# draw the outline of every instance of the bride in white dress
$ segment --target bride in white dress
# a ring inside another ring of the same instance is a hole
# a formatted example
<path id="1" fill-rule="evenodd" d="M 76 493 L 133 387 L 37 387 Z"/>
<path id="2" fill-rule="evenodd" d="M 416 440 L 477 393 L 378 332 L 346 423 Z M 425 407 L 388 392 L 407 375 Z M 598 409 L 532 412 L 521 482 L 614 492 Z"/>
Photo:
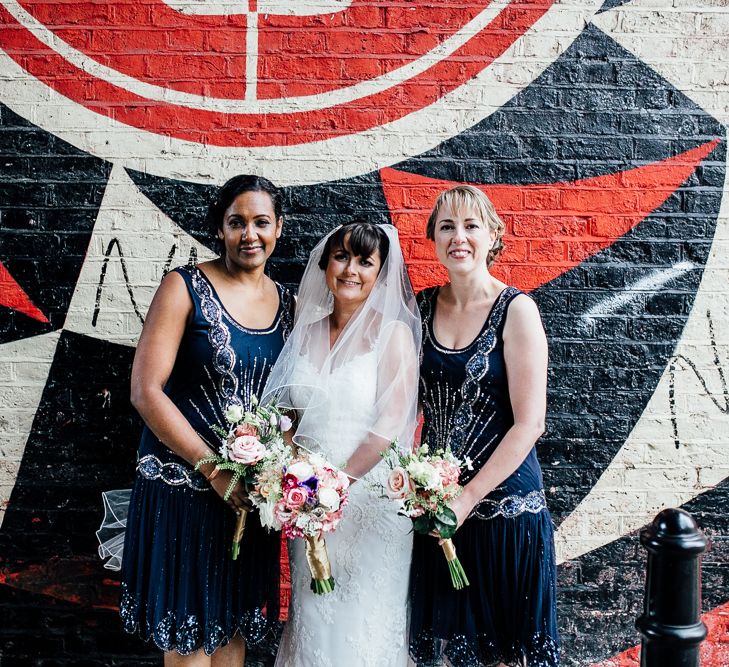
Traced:
<path id="1" fill-rule="evenodd" d="M 416 424 L 418 363 L 421 330 L 419 317 L 394 226 L 355 222 L 335 229 L 313 249 L 300 287 L 294 328 L 270 375 L 263 400 L 274 397 L 297 412 L 295 444 L 320 453 L 351 476 L 350 498 L 337 531 L 325 536 L 336 587 L 332 593 L 316 596 L 310 589 L 310 576 L 303 539 L 289 542 L 293 601 L 276 660 L 276 667 L 405 667 L 408 663 L 407 624 L 407 599 L 412 540 L 410 520 L 398 515 L 395 503 L 382 496 L 388 470 L 380 455 L 396 437 L 403 448 L 410 449 Z"/>

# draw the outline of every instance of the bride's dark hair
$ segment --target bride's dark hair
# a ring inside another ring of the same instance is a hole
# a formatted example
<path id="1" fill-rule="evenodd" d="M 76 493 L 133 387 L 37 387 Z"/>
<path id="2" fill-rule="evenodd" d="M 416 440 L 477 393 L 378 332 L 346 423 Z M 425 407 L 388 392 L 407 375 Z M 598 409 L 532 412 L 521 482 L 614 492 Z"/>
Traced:
<path id="1" fill-rule="evenodd" d="M 343 248 L 346 240 L 352 253 L 357 257 L 368 258 L 374 254 L 375 250 L 379 251 L 381 265 L 385 263 L 389 250 L 389 241 L 387 236 L 380 226 L 369 222 L 363 218 L 356 218 L 344 224 L 328 238 L 318 263 L 319 269 L 326 270 L 331 252 Z"/>

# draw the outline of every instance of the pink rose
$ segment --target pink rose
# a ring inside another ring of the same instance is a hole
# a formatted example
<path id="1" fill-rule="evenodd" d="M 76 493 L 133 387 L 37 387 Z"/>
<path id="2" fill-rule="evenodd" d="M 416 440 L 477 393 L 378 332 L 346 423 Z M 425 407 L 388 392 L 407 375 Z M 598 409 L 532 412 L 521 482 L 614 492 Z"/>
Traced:
<path id="1" fill-rule="evenodd" d="M 411 489 L 410 479 L 407 472 L 403 468 L 398 466 L 391 471 L 387 481 L 386 495 L 393 500 L 401 500 L 405 498 L 407 494 Z"/>
<path id="2" fill-rule="evenodd" d="M 456 465 L 444 460 L 440 460 L 432 462 L 433 467 L 435 467 L 441 478 L 443 486 L 449 486 L 457 483 L 460 475 L 460 470 Z"/>
<path id="3" fill-rule="evenodd" d="M 252 424 L 242 423 L 237 426 L 234 432 L 235 436 L 238 438 L 246 436 L 258 436 L 257 429 Z"/>
<path id="4" fill-rule="evenodd" d="M 247 465 L 255 464 L 265 456 L 266 450 L 264 445 L 255 437 L 250 435 L 246 435 L 235 439 L 229 448 L 230 458 L 235 462 Z"/>
<path id="5" fill-rule="evenodd" d="M 290 488 L 285 494 L 284 500 L 288 508 L 293 509 L 297 509 L 303 506 L 308 499 L 309 496 L 308 491 L 300 487 Z"/>

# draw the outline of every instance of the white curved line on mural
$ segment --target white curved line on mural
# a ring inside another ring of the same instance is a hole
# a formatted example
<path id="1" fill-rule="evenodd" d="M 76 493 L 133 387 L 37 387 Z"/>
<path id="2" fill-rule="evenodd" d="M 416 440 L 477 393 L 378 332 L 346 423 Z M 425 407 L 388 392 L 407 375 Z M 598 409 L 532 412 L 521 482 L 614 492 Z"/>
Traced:
<path id="1" fill-rule="evenodd" d="M 0 432 L 2 436 L 0 443 L 0 528 L 3 522 L 8 503 L 15 484 L 24 452 L 48 377 L 61 331 L 55 331 L 49 333 L 0 345 L 0 368 L 3 372 L 3 388 L 0 392 Z"/>
<path id="2" fill-rule="evenodd" d="M 347 9 L 351 4 L 352 0 L 257 0 L 257 13 L 262 14 L 296 16 L 307 16 L 338 13 Z M 252 13 L 243 8 L 248 7 L 248 0 L 161 0 L 175 11 L 188 15 L 236 15 Z"/>
<path id="3" fill-rule="evenodd" d="M 123 162 L 126 167 L 167 177 L 204 183 L 221 183 L 234 173 L 254 171 L 282 185 L 303 185 L 351 177 L 400 162 L 403 158 L 424 152 L 489 116 L 527 86 L 567 49 L 602 4 L 602 0 L 559 0 L 494 62 L 462 86 L 431 105 L 398 120 L 357 134 L 292 146 L 225 148 L 172 139 L 130 127 L 95 113 L 61 95 L 27 73 L 0 50 L 0 100 L 18 114 L 85 151 L 107 160 Z"/>
<path id="4" fill-rule="evenodd" d="M 619 294 L 600 301 L 582 316 L 583 323 L 587 324 L 597 317 L 615 312 L 624 306 L 635 301 L 640 298 L 642 293 L 655 291 L 659 288 L 687 273 L 693 268 L 697 268 L 695 264 L 689 261 L 683 261 L 675 264 L 667 269 L 657 269 L 645 277 L 628 286 Z"/>
<path id="5" fill-rule="evenodd" d="M 288 98 L 284 97 L 264 100 L 248 99 L 225 99 L 202 96 L 153 85 L 128 76 L 100 63 L 61 40 L 57 35 L 29 13 L 15 0 L 1 0 L 8 11 L 40 41 L 80 69 L 100 79 L 122 87 L 132 93 L 148 99 L 170 103 L 184 107 L 228 113 L 290 113 L 316 110 L 350 102 L 363 98 L 404 82 L 422 73 L 435 64 L 452 54 L 472 37 L 483 29 L 511 4 L 511 0 L 500 0 L 493 2 L 460 30 L 428 53 L 414 61 L 385 74 L 347 87 L 313 95 Z"/>
<path id="6" fill-rule="evenodd" d="M 572 559 L 615 540 L 647 524 L 662 509 L 681 505 L 729 477 L 729 410 L 718 409 L 714 401 L 729 403 L 714 358 L 716 354 L 727 376 L 729 369 L 729 202 L 729 170 L 715 236 L 690 316 L 675 352 L 675 415 L 671 415 L 670 400 L 671 370 L 667 367 L 643 413 L 623 446 L 590 492 L 560 526 L 556 535 L 558 562 Z M 716 351 L 712 348 L 707 313 L 711 314 L 717 347 Z M 707 384 L 705 388 L 692 368 L 682 358 L 690 360 Z M 672 416 L 675 420 L 680 443 L 677 449 L 674 440 Z"/>
<path id="7" fill-rule="evenodd" d="M 199 243 L 165 215 L 140 192 L 120 165 L 115 165 L 108 181 L 84 261 L 67 314 L 64 329 L 112 343 L 135 347 L 141 331 L 142 323 L 165 269 L 186 264 L 192 252 L 200 262 L 217 257 L 211 250 Z"/>

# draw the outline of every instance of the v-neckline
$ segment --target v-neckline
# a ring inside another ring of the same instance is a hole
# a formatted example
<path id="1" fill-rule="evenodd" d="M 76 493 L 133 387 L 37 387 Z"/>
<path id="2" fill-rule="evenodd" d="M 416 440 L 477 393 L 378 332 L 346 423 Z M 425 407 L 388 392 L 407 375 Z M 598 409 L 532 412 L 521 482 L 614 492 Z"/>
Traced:
<path id="1" fill-rule="evenodd" d="M 258 334 L 272 332 L 277 326 L 282 305 L 282 299 L 278 284 L 274 281 L 278 297 L 278 305 L 272 322 L 269 326 L 259 329 L 246 326 L 238 321 L 230 312 L 222 300 L 212 281 L 202 269 L 195 267 L 195 270 L 199 273 L 210 288 L 214 297 L 220 306 L 227 319 L 238 328 L 246 332 L 256 333 Z"/>
<path id="2" fill-rule="evenodd" d="M 443 345 L 438 339 L 435 333 L 435 319 L 437 311 L 437 302 L 440 291 L 440 286 L 433 291 L 431 306 L 432 312 L 429 324 L 431 337 L 436 346 L 450 353 L 461 353 L 466 351 L 473 346 L 488 328 L 491 322 L 491 319 L 497 305 L 501 300 L 509 288 L 508 286 L 501 290 L 491 306 L 483 324 L 476 336 L 466 346 L 459 348 L 453 348 Z"/>

